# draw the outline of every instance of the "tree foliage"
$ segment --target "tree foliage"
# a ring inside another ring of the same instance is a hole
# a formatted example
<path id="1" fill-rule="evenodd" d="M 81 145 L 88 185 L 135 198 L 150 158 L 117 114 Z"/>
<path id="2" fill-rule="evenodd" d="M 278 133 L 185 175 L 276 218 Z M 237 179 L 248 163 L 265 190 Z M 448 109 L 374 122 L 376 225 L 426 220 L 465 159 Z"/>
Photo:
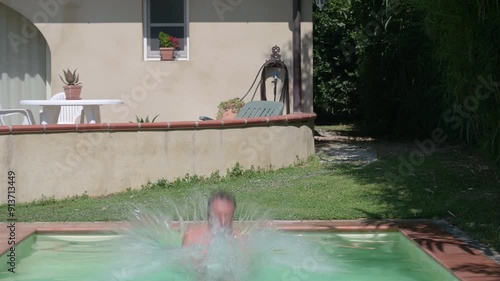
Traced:
<path id="1" fill-rule="evenodd" d="M 483 144 L 494 157 L 500 155 L 500 97 L 498 85 L 500 81 L 500 8 L 498 0 L 466 0 L 459 3 L 453 0 L 374 0 L 370 1 L 356 0 L 328 0 L 323 11 L 314 10 L 314 81 L 315 109 L 320 115 L 320 121 L 345 121 L 360 120 L 384 133 L 420 137 L 427 136 L 437 127 L 445 129 L 448 137 L 462 139 L 471 144 Z"/>
<path id="2" fill-rule="evenodd" d="M 357 56 L 355 51 L 351 48 L 356 45 L 354 30 L 356 27 L 356 23 L 351 6 L 348 1 L 331 1 L 322 12 L 314 12 L 314 40 L 314 103 L 316 110 L 324 122 L 329 122 L 329 120 L 345 119 L 355 119 L 359 117 L 360 100 L 356 90 L 358 75 L 356 67 Z"/>
<path id="3" fill-rule="evenodd" d="M 423 22 L 424 28 L 433 44 L 432 54 L 435 64 L 439 66 L 439 83 L 435 88 L 445 101 L 446 108 L 442 113 L 440 126 L 446 128 L 449 135 L 466 141 L 470 144 L 481 144 L 498 162 L 500 155 L 500 94 L 499 90 L 500 76 L 500 4 L 498 0 L 470 0 L 462 1 L 458 4 L 452 0 L 433 1 L 429 0 L 418 0 L 413 3 L 416 10 L 425 12 L 426 16 Z"/>

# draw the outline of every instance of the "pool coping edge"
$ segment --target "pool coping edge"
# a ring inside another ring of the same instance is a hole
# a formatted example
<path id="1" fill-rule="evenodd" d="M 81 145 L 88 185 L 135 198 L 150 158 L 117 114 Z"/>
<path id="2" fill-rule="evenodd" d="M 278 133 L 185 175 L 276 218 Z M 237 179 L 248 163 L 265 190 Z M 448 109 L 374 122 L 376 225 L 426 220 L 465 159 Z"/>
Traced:
<path id="1" fill-rule="evenodd" d="M 472 245 L 443 229 L 442 223 L 434 220 L 316 220 L 297 220 L 291 221 L 275 220 L 268 223 L 278 229 L 288 231 L 376 231 L 398 231 L 424 250 L 424 252 L 447 269 L 460 280 L 467 281 L 489 281 L 500 280 L 500 264 Z M 125 222 L 41 222 L 29 223 L 17 222 L 15 226 L 15 241 L 17 245 L 31 235 L 39 233 L 70 232 L 77 232 L 82 233 L 116 231 L 129 225 Z M 8 252 L 11 246 L 7 244 L 7 239 L 0 239 L 0 256 Z M 0 223 L 0 237 L 9 237 L 8 223 Z M 174 223 L 175 228 L 179 223 Z M 234 222 L 238 224 L 243 222 Z"/>

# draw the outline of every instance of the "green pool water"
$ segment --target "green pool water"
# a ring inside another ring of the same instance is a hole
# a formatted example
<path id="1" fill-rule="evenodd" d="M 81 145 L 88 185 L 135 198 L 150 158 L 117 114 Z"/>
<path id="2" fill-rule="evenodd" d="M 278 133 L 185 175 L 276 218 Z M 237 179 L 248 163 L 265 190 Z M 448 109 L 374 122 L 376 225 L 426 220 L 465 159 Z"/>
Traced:
<path id="1" fill-rule="evenodd" d="M 433 280 L 446 281 L 459 280 L 412 242 L 399 232 L 359 233 L 305 232 L 294 232 L 289 234 L 309 241 L 312 246 L 312 251 L 289 258 L 286 248 L 275 248 L 255 259 L 250 273 L 244 280 L 274 281 L 283 280 L 297 281 L 302 280 L 322 281 L 322 280 L 395 281 L 417 280 L 428 281 Z M 16 249 L 16 273 L 8 272 L 7 257 L 5 253 L 0 259 L 0 280 L 14 280 L 18 281 L 35 280 L 140 280 L 148 281 L 157 280 L 192 280 L 192 276 L 177 267 L 169 266 L 149 271 L 145 267 L 141 276 L 130 279 L 118 272 L 113 279 L 107 274 L 113 266 L 112 259 L 116 259 L 116 242 L 121 240 L 119 235 L 89 234 L 84 235 L 54 234 L 36 234 L 23 241 Z M 147 257 L 138 251 L 133 258 L 137 258 L 137 266 L 144 266 L 143 262 Z"/>

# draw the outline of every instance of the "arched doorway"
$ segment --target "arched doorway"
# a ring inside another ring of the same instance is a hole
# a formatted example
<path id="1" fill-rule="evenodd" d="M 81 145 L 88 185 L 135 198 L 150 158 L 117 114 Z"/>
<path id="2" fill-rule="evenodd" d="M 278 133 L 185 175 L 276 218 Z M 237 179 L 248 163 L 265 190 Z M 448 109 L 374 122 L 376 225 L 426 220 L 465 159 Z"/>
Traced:
<path id="1" fill-rule="evenodd" d="M 19 105 L 19 101 L 23 99 L 46 99 L 50 94 L 50 53 L 48 45 L 43 35 L 30 20 L 13 9 L 1 3 L 0 4 L 0 106 L 3 108 L 27 108 L 32 110 L 37 121 L 39 117 L 38 111 L 38 107 L 28 107 Z M 5 120 L 10 123 L 18 123 L 19 119 Z"/>

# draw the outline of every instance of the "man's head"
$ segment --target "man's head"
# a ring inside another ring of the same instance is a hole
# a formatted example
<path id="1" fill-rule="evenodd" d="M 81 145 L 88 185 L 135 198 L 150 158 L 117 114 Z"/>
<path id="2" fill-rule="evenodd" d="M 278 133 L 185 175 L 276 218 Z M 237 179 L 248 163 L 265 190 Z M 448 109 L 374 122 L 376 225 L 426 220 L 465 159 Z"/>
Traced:
<path id="1" fill-rule="evenodd" d="M 223 191 L 218 191 L 211 196 L 208 202 L 208 220 L 211 227 L 215 224 L 223 228 L 231 228 L 235 210 L 236 208 L 236 202 L 234 196 L 227 192 Z"/>

